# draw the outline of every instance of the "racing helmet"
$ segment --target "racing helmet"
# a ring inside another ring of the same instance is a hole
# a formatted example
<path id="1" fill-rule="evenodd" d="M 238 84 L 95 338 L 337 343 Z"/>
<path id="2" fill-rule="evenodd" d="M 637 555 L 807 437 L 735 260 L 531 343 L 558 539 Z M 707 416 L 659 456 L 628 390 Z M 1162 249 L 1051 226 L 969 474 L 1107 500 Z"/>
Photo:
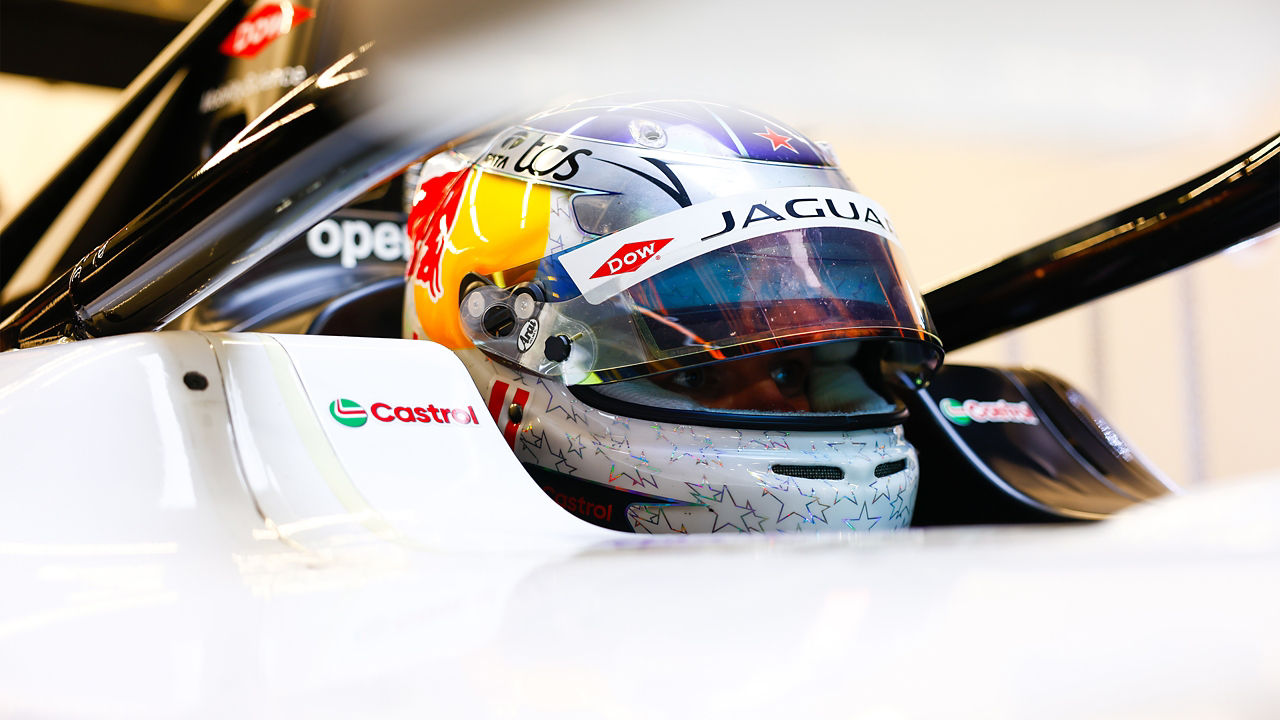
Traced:
<path id="1" fill-rule="evenodd" d="M 634 532 L 751 532 L 891 529 L 910 523 L 919 475 L 916 452 L 903 436 L 903 391 L 926 384 L 941 363 L 943 349 L 909 274 L 891 220 L 881 205 L 854 190 L 827 148 L 775 119 L 734 106 L 706 101 L 610 97 L 556 107 L 489 136 L 436 153 L 423 163 L 407 226 L 414 247 L 407 269 L 404 336 L 443 343 L 462 357 L 507 443 L 546 493 L 571 513 L 598 525 Z"/>

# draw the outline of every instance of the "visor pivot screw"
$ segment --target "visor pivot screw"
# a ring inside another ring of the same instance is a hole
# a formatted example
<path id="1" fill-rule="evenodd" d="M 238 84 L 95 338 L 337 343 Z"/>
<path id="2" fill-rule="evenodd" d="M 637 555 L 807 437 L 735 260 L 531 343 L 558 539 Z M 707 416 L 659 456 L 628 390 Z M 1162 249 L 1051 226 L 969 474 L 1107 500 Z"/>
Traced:
<path id="1" fill-rule="evenodd" d="M 527 319 L 533 316 L 536 309 L 536 301 L 532 295 L 527 293 L 520 293 L 515 296 L 514 303 L 514 311 L 517 318 L 523 319 Z"/>
<path id="2" fill-rule="evenodd" d="M 547 359 L 556 362 L 563 362 L 569 357 L 572 347 L 572 342 L 582 336 L 580 332 L 572 337 L 566 336 L 562 334 L 553 336 L 547 339 L 544 344 L 544 354 Z"/>
<path id="3" fill-rule="evenodd" d="M 663 148 L 667 143 L 667 137 L 661 126 L 652 120 L 644 119 L 632 120 L 628 128 L 634 140 L 640 145 L 651 148 Z"/>

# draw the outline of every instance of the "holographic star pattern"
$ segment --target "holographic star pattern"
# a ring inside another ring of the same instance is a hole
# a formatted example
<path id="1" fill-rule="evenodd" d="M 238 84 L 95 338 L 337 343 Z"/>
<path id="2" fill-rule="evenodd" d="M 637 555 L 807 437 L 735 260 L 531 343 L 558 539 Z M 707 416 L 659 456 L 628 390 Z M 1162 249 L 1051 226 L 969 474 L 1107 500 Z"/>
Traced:
<path id="1" fill-rule="evenodd" d="M 902 515 L 906 512 L 908 506 L 903 497 L 903 493 L 905 492 L 905 488 L 899 487 L 896 494 L 889 504 L 891 509 L 889 520 L 894 520 L 901 519 Z"/>
<path id="2" fill-rule="evenodd" d="M 637 532 L 644 532 L 652 534 L 661 533 L 672 533 L 687 534 L 691 531 L 683 521 L 673 519 L 673 515 L 678 514 L 682 516 L 687 507 L 663 505 L 633 505 L 628 508 L 627 519 Z"/>
<path id="3" fill-rule="evenodd" d="M 871 502 L 874 506 L 883 496 L 886 500 L 889 498 L 887 485 L 887 481 L 881 478 L 872 481 L 866 486 L 874 491 Z"/>
<path id="4" fill-rule="evenodd" d="M 572 475 L 577 471 L 577 467 L 570 464 L 565 458 L 563 451 L 551 451 L 551 457 L 556 459 L 553 469 L 559 472 Z"/>
<path id="5" fill-rule="evenodd" d="M 647 487 L 658 489 L 659 485 L 656 480 L 656 476 L 651 476 L 647 479 L 638 469 L 634 469 L 630 477 L 632 486 Z"/>
<path id="6" fill-rule="evenodd" d="M 763 518 L 756 512 L 749 501 L 744 504 L 738 502 L 727 485 L 720 485 L 718 488 L 707 483 L 686 483 L 695 501 L 707 507 L 714 516 L 710 532 L 718 532 L 732 528 L 740 532 L 762 531 Z"/>
<path id="7" fill-rule="evenodd" d="M 808 506 L 814 498 L 810 495 L 806 495 L 801 489 L 788 480 L 775 484 L 765 483 L 762 489 L 762 496 L 777 503 L 777 509 L 775 521 L 780 524 L 792 517 L 806 523 L 813 523 L 815 519 Z"/>
<path id="8" fill-rule="evenodd" d="M 615 489 L 695 502 L 697 506 L 630 505 L 623 518 L 636 532 L 812 532 L 828 528 L 877 531 L 909 525 L 915 498 L 918 466 L 901 433 L 894 428 L 816 433 L 713 428 L 626 418 L 596 410 L 578 401 L 565 387 L 546 379 L 529 377 L 517 382 L 530 393 L 523 425 L 516 446 L 523 461 Z M 844 478 L 809 479 L 777 474 L 771 469 L 776 463 L 841 467 Z M 878 464 L 906 457 L 910 471 L 875 479 L 872 472 Z"/>
<path id="9" fill-rule="evenodd" d="M 546 396 L 546 404 L 544 411 L 548 417 L 557 411 L 562 414 L 564 418 L 575 425 L 586 421 L 587 417 L 578 413 L 575 408 L 576 402 L 568 395 L 557 397 L 557 393 L 549 392 L 544 379 L 538 378 L 536 383 L 543 392 Z"/>
<path id="10" fill-rule="evenodd" d="M 531 429 L 527 429 L 518 436 L 520 441 L 522 451 L 529 452 L 543 448 L 547 439 L 545 431 L 535 431 Z"/>
<path id="11" fill-rule="evenodd" d="M 844 522 L 849 529 L 860 532 L 868 531 L 874 528 L 882 516 L 870 516 L 867 505 L 863 504 L 857 517 L 846 519 Z"/>
<path id="12" fill-rule="evenodd" d="M 568 444 L 566 452 L 570 454 L 576 454 L 579 460 L 583 459 L 583 454 L 585 450 L 585 446 L 581 439 L 581 432 L 576 435 L 572 435 L 565 433 L 566 440 Z"/>
<path id="13" fill-rule="evenodd" d="M 810 501 L 806 505 L 806 509 L 812 522 L 820 521 L 824 524 L 827 524 L 826 512 L 831 506 L 822 502 L 816 492 Z"/>
<path id="14" fill-rule="evenodd" d="M 523 373 L 516 369 L 505 365 L 500 365 L 495 363 L 491 366 L 496 370 L 495 374 L 500 378 L 507 380 L 511 384 L 522 385 L 526 384 L 526 379 Z"/>

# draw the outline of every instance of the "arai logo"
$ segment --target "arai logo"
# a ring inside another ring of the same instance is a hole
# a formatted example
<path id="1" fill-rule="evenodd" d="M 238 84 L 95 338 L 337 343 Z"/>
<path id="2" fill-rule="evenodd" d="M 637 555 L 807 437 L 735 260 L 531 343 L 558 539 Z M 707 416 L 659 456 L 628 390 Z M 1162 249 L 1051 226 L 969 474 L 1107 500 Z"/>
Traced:
<path id="1" fill-rule="evenodd" d="M 360 427 L 366 424 L 368 417 L 367 411 L 359 404 L 349 399 L 339 398 L 330 404 L 330 412 L 333 418 L 341 424 L 348 427 Z"/>
<path id="2" fill-rule="evenodd" d="M 988 402 L 969 399 L 962 402 L 952 398 L 944 398 L 939 401 L 939 407 L 945 417 L 953 423 L 960 426 L 968 426 L 971 422 L 986 423 L 1015 423 L 1033 425 L 1039 424 L 1039 420 L 1027 402 L 1009 402 L 1002 399 Z"/>
<path id="3" fill-rule="evenodd" d="M 535 318 L 529 318 L 522 326 L 517 338 L 517 348 L 520 353 L 525 353 L 532 347 L 537 337 L 539 329 L 539 321 Z"/>

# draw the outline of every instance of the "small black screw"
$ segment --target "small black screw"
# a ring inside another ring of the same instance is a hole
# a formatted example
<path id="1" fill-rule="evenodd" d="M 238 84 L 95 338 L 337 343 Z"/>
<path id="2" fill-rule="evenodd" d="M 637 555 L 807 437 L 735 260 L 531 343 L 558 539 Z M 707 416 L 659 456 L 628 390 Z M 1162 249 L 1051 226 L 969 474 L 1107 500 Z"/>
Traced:
<path id="1" fill-rule="evenodd" d="M 508 416 L 510 421 L 517 424 L 521 422 L 523 413 L 522 407 L 519 404 L 513 403 L 508 407 Z"/>
<path id="2" fill-rule="evenodd" d="M 198 372 L 192 371 L 184 374 L 183 379 L 184 384 L 191 390 L 202 391 L 208 387 L 208 380 L 206 376 Z"/>

